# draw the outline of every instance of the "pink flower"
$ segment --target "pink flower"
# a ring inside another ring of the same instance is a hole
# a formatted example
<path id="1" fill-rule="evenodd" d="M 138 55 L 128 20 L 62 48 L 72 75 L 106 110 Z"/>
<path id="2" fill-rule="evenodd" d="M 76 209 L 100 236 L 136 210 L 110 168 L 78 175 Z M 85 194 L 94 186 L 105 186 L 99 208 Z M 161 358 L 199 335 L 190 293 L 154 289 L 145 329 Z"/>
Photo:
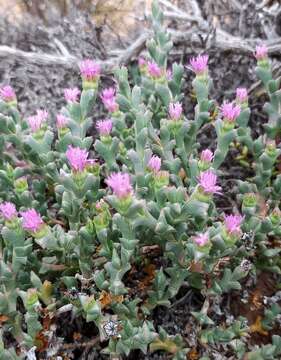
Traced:
<path id="1" fill-rule="evenodd" d="M 3 218 L 8 221 L 12 220 L 13 218 L 17 216 L 17 212 L 16 208 L 14 204 L 10 202 L 5 202 L 0 204 L 0 211 Z"/>
<path id="2" fill-rule="evenodd" d="M 56 120 L 57 128 L 60 129 L 65 128 L 67 126 L 69 119 L 65 116 L 62 114 L 58 114 Z"/>
<path id="3" fill-rule="evenodd" d="M 96 81 L 100 76 L 101 70 L 101 66 L 97 63 L 95 61 L 88 59 L 86 59 L 81 62 L 80 62 L 79 66 L 82 78 L 88 81 Z"/>
<path id="4" fill-rule="evenodd" d="M 239 103 L 243 103 L 247 101 L 248 99 L 248 93 L 246 88 L 237 88 L 236 91 L 236 98 Z"/>
<path id="5" fill-rule="evenodd" d="M 16 99 L 16 95 L 13 88 L 10 86 L 9 85 L 2 87 L 0 90 L 0 96 L 3 101 L 8 102 L 15 101 Z"/>
<path id="6" fill-rule="evenodd" d="M 148 72 L 151 77 L 156 78 L 160 78 L 162 74 L 161 68 L 154 62 L 148 61 L 147 66 L 148 64 Z"/>
<path id="7" fill-rule="evenodd" d="M 209 163 L 212 161 L 214 156 L 212 151 L 208 149 L 206 149 L 201 152 L 200 159 L 202 162 Z"/>
<path id="8" fill-rule="evenodd" d="M 210 170 L 208 170 L 203 172 L 202 172 L 198 178 L 199 184 L 205 193 L 210 194 L 216 194 L 214 193 L 220 194 L 222 189 L 220 186 L 216 185 L 217 180 L 217 176 Z"/>
<path id="9" fill-rule="evenodd" d="M 173 79 L 173 73 L 171 69 L 167 69 L 166 74 L 167 80 L 170 81 Z"/>
<path id="10" fill-rule="evenodd" d="M 109 119 L 107 119 L 102 121 L 102 120 L 97 122 L 97 126 L 96 126 L 98 130 L 100 135 L 102 136 L 106 136 L 110 135 L 112 128 L 113 124 L 111 120 Z"/>
<path id="11" fill-rule="evenodd" d="M 264 60 L 266 59 L 268 55 L 268 51 L 267 47 L 263 44 L 262 45 L 258 45 L 256 46 L 256 50 L 254 54 L 254 56 L 255 56 L 257 60 Z"/>
<path id="12" fill-rule="evenodd" d="M 41 121 L 46 121 L 48 117 L 48 111 L 44 110 L 39 110 L 41 109 L 37 110 L 37 116 L 41 119 L 43 120 Z"/>
<path id="13" fill-rule="evenodd" d="M 146 61 L 143 57 L 139 57 L 138 61 L 138 65 L 141 69 L 142 68 L 146 66 Z"/>
<path id="14" fill-rule="evenodd" d="M 176 120 L 175 121 L 180 119 L 182 114 L 182 104 L 181 104 L 178 102 L 174 103 L 170 103 L 169 106 L 169 115 L 172 120 Z"/>
<path id="15" fill-rule="evenodd" d="M 66 152 L 66 156 L 71 167 L 73 171 L 78 172 L 83 172 L 87 164 L 87 161 L 88 153 L 86 149 L 82 149 L 78 147 L 69 146 Z"/>
<path id="16" fill-rule="evenodd" d="M 236 235 L 240 233 L 241 231 L 240 227 L 243 221 L 244 217 L 243 217 L 240 215 L 226 215 L 224 221 L 226 229 L 228 233 Z"/>
<path id="17" fill-rule="evenodd" d="M 44 225 L 44 223 L 40 215 L 35 209 L 29 209 L 27 210 L 20 213 L 20 214 L 22 217 L 23 222 L 22 223 L 23 228 L 27 231 L 35 233 L 36 232 Z"/>
<path id="18" fill-rule="evenodd" d="M 128 173 L 122 173 L 118 172 L 120 173 L 114 173 L 109 176 L 106 180 L 106 184 L 111 187 L 111 188 L 113 192 L 118 198 L 123 199 L 121 198 L 126 198 L 131 195 L 132 191 L 132 186 L 130 182 L 130 178 Z"/>
<path id="19" fill-rule="evenodd" d="M 76 102 L 78 101 L 78 97 L 80 94 L 80 90 L 76 87 L 74 88 L 72 88 L 64 89 L 64 96 L 66 101 L 70 103 Z"/>
<path id="20" fill-rule="evenodd" d="M 232 103 L 224 102 L 224 103 L 221 107 L 221 113 L 224 119 L 225 119 L 230 122 L 234 122 L 240 114 L 241 110 L 240 106 L 239 105 L 235 105 Z"/>
<path id="21" fill-rule="evenodd" d="M 110 88 L 104 89 L 101 96 L 102 100 L 102 101 L 112 99 L 116 94 L 116 90 L 112 87 Z"/>
<path id="22" fill-rule="evenodd" d="M 148 163 L 148 168 L 152 171 L 156 173 L 158 173 L 161 167 L 161 158 L 155 155 L 153 155 L 150 159 Z"/>
<path id="23" fill-rule="evenodd" d="M 199 246 L 204 246 L 208 243 L 209 239 L 208 232 L 203 233 L 197 235 L 197 236 L 193 238 L 194 242 Z"/>
<path id="24" fill-rule="evenodd" d="M 117 111 L 118 109 L 118 105 L 116 102 L 116 98 L 115 93 L 116 95 L 116 90 L 113 88 L 109 88 L 102 91 L 101 99 L 104 105 L 108 111 L 113 113 Z"/>
<path id="25" fill-rule="evenodd" d="M 198 55 L 195 59 L 194 57 L 190 59 L 190 64 L 192 68 L 192 69 L 196 74 L 197 75 L 202 75 L 207 72 L 208 66 L 208 55 Z"/>
<path id="26" fill-rule="evenodd" d="M 37 111 L 36 115 L 30 116 L 27 120 L 28 124 L 32 131 L 33 132 L 37 132 L 42 126 L 46 121 L 48 116 L 48 112 L 45 110 L 37 110 Z"/>

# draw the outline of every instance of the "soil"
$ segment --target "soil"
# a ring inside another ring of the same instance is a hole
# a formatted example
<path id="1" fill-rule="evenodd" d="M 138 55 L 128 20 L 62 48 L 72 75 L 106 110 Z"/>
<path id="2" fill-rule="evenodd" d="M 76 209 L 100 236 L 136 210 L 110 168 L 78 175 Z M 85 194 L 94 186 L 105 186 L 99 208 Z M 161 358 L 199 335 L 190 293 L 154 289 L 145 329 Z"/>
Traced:
<path id="1" fill-rule="evenodd" d="M 49 53 L 58 53 L 59 49 L 55 39 L 59 40 L 70 53 L 82 59 L 88 57 L 106 60 L 115 49 L 125 47 L 141 32 L 143 24 L 147 24 L 145 18 L 150 1 L 131 1 L 118 2 L 121 8 L 119 16 L 111 1 L 73 1 L 73 5 L 66 1 L 58 2 L 41 1 L 38 8 L 29 4 L 25 6 L 19 1 L 13 1 L 13 6 L 3 8 L 0 12 L 0 43 L 26 51 Z M 81 86 L 78 70 L 68 66 L 32 64 L 26 61 L 8 57 L 0 60 L 0 84 L 10 83 L 16 90 L 20 109 L 25 116 L 32 114 L 36 108 L 45 108 L 54 116 L 64 104 L 63 89 L 68 87 Z M 225 99 L 232 99 L 237 87 L 251 87 L 257 80 L 254 70 L 255 61 L 252 55 L 214 49 L 208 49 L 210 60 L 210 73 L 214 82 L 213 94 L 219 105 Z M 205 18 L 212 24 L 218 26 L 232 34 L 242 37 L 266 39 L 268 35 L 263 19 L 256 7 L 256 1 L 249 0 L 244 3 L 242 16 L 241 9 L 230 6 L 230 1 L 222 1 L 196 0 Z M 188 289 L 183 288 L 172 302 L 173 306 L 169 309 L 159 307 L 153 313 L 155 327 L 162 326 L 170 335 L 181 334 L 190 348 L 194 348 L 196 335 L 190 311 L 199 311 L 204 300 L 201 294 L 194 292 L 187 294 Z M 74 345 L 94 339 L 97 334 L 97 329 L 78 318 L 74 320 L 68 315 L 63 314 L 57 321 L 56 337 L 64 338 L 66 344 L 75 344 L 63 353 L 70 359 L 108 359 L 96 350 L 94 346 L 78 346 Z M 221 184 L 227 196 L 217 204 L 222 211 L 230 211 L 236 204 L 234 184 L 236 179 L 252 175 L 235 160 L 236 150 L 232 150 L 222 168 L 224 175 Z M 251 115 L 250 124 L 253 133 L 256 137 L 260 135 L 265 116 L 261 111 L 265 96 L 256 89 L 250 96 Z M 225 320 L 242 315 L 248 318 L 250 326 L 256 318 L 239 299 L 239 295 L 235 293 L 221 298 L 220 307 L 228 303 L 231 295 L 233 306 L 224 306 Z M 252 295 L 258 288 L 261 300 L 264 296 L 273 297 L 277 290 L 275 286 L 277 280 L 275 276 L 267 274 L 258 278 L 256 286 L 252 282 L 246 290 Z M 174 45 L 179 51 L 171 56 L 170 61 L 187 61 L 190 56 L 204 50 L 204 40 L 201 48 L 194 47 L 192 43 L 187 44 L 179 43 Z M 191 80 L 191 73 L 187 70 L 185 76 L 184 92 L 185 96 L 184 104 L 186 113 L 192 115 L 193 110 Z M 168 355 L 159 352 L 145 355 L 139 352 L 133 352 L 127 359 L 159 360 L 170 359 Z M 200 147 L 213 146 L 214 130 L 210 126 L 200 136 Z M 221 355 L 219 348 L 214 348 L 209 351 L 200 346 L 194 350 L 209 355 L 211 359 L 234 359 L 234 357 Z M 279 34 L 280 24 L 280 15 L 267 17 L 275 34 Z M 253 336 L 252 345 L 269 342 L 269 337 Z M 109 85 L 113 82 L 108 74 L 102 77 L 102 88 Z M 103 110 L 101 105 L 93 116 L 93 121 L 103 116 Z M 184 0 L 173 2 L 184 9 L 187 5 Z M 275 56 L 273 60 L 276 65 L 280 65 L 281 56 Z M 180 25 L 168 22 L 170 26 L 181 29 Z M 130 66 L 134 67 L 137 59 L 132 59 Z M 258 309 L 254 315 L 262 313 L 263 307 Z M 45 359 L 44 354 L 38 355 L 38 359 Z M 188 354 L 187 359 L 198 359 Z M 120 26 L 120 14 L 122 14 L 122 26 Z M 280 5 L 275 13 L 280 14 Z M 139 15 L 137 9 L 143 9 Z M 61 4 L 68 4 L 67 9 Z M 139 275 L 145 277 L 147 273 Z"/>

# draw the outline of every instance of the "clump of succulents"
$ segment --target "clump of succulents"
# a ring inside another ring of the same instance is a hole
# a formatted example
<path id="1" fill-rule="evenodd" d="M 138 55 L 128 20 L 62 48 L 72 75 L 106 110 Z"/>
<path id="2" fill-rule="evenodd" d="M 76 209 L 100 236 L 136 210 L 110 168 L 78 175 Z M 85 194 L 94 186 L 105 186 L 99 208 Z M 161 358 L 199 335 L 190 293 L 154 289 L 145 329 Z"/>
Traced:
<path id="1" fill-rule="evenodd" d="M 160 350 L 170 352 L 174 359 L 184 359 L 190 348 L 178 334 L 168 334 L 153 323 L 152 310 L 159 306 L 169 307 L 183 285 L 200 292 L 205 300 L 201 311 L 191 313 L 197 322 L 199 341 L 206 344 L 228 343 L 239 360 L 247 351 L 247 335 L 250 331 L 244 318 L 237 319 L 227 327 L 216 323 L 208 315 L 210 302 L 226 293 L 240 291 L 246 278 L 264 271 L 280 274 L 280 246 L 274 246 L 273 239 L 281 236 L 280 200 L 281 178 L 276 165 L 281 152 L 278 137 L 281 131 L 280 96 L 280 80 L 273 79 L 266 47 L 258 45 L 255 55 L 257 62 L 256 73 L 266 88 L 269 100 L 263 107 L 269 118 L 263 136 L 254 138 L 248 125 L 250 114 L 247 89 L 238 88 L 235 100 L 225 102 L 218 108 L 209 95 L 212 84 L 207 55 L 194 56 L 186 67 L 195 74 L 192 84 L 196 100 L 193 118 L 187 118 L 184 112 L 182 87 L 185 67 L 174 62 L 171 72 L 167 70 L 167 56 L 173 45 L 163 26 L 163 14 L 155 0 L 152 7 L 152 23 L 155 36 L 147 42 L 147 57 L 139 59 L 139 83 L 133 86 L 129 84 L 127 67 L 115 70 L 116 87 L 102 90 L 100 86 L 101 67 L 92 60 L 81 61 L 82 90 L 75 88 L 64 90 L 66 105 L 58 113 L 53 123 L 46 109 L 38 109 L 31 117 L 22 116 L 17 107 L 16 94 L 9 85 L 0 89 L 0 185 L 1 203 L 0 312 L 3 321 L 0 333 L 0 359 L 23 359 L 29 349 L 40 349 L 42 338 L 49 338 L 43 323 L 44 315 L 53 316 L 67 305 L 73 316 L 81 316 L 98 329 L 102 352 L 118 359 L 137 349 L 143 352 Z M 255 171 L 251 179 L 237 179 L 237 202 L 239 208 L 224 214 L 216 205 L 216 200 L 224 193 L 220 167 L 233 146 L 238 143 L 246 147 L 248 156 L 244 161 Z M 157 268 L 148 290 L 142 298 L 130 290 L 128 279 L 133 268 L 142 270 L 149 260 L 142 249 L 156 246 L 163 265 Z M 248 359 L 278 359 L 281 353 L 281 338 L 274 335 L 272 344 L 248 353 Z M 217 139 L 213 150 L 200 148 L 199 134 L 209 122 L 215 127 Z M 96 140 L 89 134 L 95 104 L 100 98 L 108 115 L 95 123 L 98 133 Z M 276 307 L 265 314 L 264 326 L 271 328 L 280 309 Z M 4 341 L 8 332 L 13 338 L 17 348 L 10 348 Z M 223 267 L 216 266 L 223 259 L 227 259 Z"/>

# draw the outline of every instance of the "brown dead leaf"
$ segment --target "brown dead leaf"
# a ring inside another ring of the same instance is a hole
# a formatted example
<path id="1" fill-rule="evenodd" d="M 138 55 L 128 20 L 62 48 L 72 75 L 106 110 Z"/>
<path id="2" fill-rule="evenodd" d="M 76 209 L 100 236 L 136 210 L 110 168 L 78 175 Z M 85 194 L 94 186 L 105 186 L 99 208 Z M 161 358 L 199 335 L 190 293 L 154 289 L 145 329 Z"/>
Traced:
<path id="1" fill-rule="evenodd" d="M 100 295 L 99 300 L 102 309 L 106 308 L 109 305 L 113 302 L 122 303 L 124 299 L 125 298 L 121 295 L 114 295 L 103 290 Z"/>
<path id="2" fill-rule="evenodd" d="M 178 175 L 183 181 L 187 176 L 185 170 L 182 168 L 181 168 L 178 174 Z"/>
<path id="3" fill-rule="evenodd" d="M 111 295 L 112 297 L 112 302 L 122 303 L 124 300 L 124 299 L 123 295 Z"/>
<path id="4" fill-rule="evenodd" d="M 37 348 L 37 349 L 39 352 L 43 352 L 47 349 L 49 344 L 48 341 L 47 337 L 44 335 L 43 331 L 39 331 L 41 332 L 38 332 L 35 338 L 35 339 L 34 343 Z"/>
<path id="5" fill-rule="evenodd" d="M 230 261 L 230 257 L 224 257 L 220 259 L 219 259 L 215 265 L 213 269 L 213 274 L 217 276 L 219 276 L 221 272 L 221 271 Z"/>
<path id="6" fill-rule="evenodd" d="M 188 352 L 187 356 L 186 354 L 188 360 L 197 360 L 199 359 L 199 355 L 195 347 L 194 347 Z"/>
<path id="7" fill-rule="evenodd" d="M 203 273 L 203 267 L 202 262 L 199 261 L 195 262 L 197 261 L 191 261 L 190 265 L 188 269 L 190 272 L 197 273 Z"/>
<path id="8" fill-rule="evenodd" d="M 82 336 L 81 333 L 77 332 L 74 332 L 73 335 L 73 339 L 74 341 L 78 341 L 81 340 Z"/>
<path id="9" fill-rule="evenodd" d="M 261 218 L 265 218 L 267 215 L 269 209 L 269 205 L 267 204 L 265 200 L 262 196 L 258 196 L 259 213 L 259 215 Z"/>
<path id="10" fill-rule="evenodd" d="M 9 320 L 9 317 L 5 315 L 0 314 L 0 325 L 3 325 L 1 324 Z"/>
<path id="11" fill-rule="evenodd" d="M 268 332 L 264 329 L 263 329 L 261 321 L 262 321 L 262 318 L 259 314 L 256 319 L 255 323 L 253 323 L 250 327 L 250 331 L 253 333 L 258 333 L 264 336 L 267 336 L 268 334 Z"/>
<path id="12" fill-rule="evenodd" d="M 99 296 L 99 301 L 101 305 L 102 310 L 103 309 L 107 307 L 111 302 L 111 298 L 109 293 L 103 290 L 101 293 L 100 298 Z"/>
<path id="13" fill-rule="evenodd" d="M 147 275 L 141 280 L 140 281 L 138 285 L 139 289 L 143 289 L 142 290 L 149 286 L 153 280 L 155 276 L 155 274 L 156 266 L 153 264 L 149 264 L 145 266 L 144 271 Z"/>
<path id="14" fill-rule="evenodd" d="M 52 319 L 47 315 L 43 318 L 42 323 L 44 331 L 48 331 L 50 328 L 51 322 L 52 324 Z"/>
<path id="15" fill-rule="evenodd" d="M 259 309 L 263 306 L 262 299 L 262 295 L 260 290 L 259 289 L 255 289 L 251 296 L 250 301 L 251 304 L 250 307 L 251 310 L 255 310 Z"/>

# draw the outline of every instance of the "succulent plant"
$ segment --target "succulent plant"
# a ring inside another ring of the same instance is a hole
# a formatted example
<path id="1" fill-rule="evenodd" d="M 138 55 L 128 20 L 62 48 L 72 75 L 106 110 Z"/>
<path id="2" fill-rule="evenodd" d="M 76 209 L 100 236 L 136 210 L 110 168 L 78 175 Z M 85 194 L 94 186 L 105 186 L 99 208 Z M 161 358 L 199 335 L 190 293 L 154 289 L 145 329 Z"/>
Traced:
<path id="1" fill-rule="evenodd" d="M 70 304 L 74 316 L 80 315 L 97 327 L 101 341 L 108 341 L 102 352 L 119 358 L 138 348 L 143 352 L 161 350 L 172 354 L 173 359 L 184 359 L 189 349 L 181 335 L 170 334 L 153 323 L 152 312 L 158 306 L 170 307 L 183 285 L 200 292 L 206 301 L 200 311 L 189 311 L 197 323 L 201 344 L 229 343 L 240 359 L 247 350 L 247 335 L 250 331 L 243 318 L 238 318 L 229 326 L 218 325 L 209 312 L 209 301 L 230 292 L 240 292 L 246 277 L 265 270 L 281 274 L 280 246 L 274 246 L 271 239 L 281 235 L 280 206 L 281 178 L 276 167 L 281 148 L 277 138 L 281 127 L 279 78 L 274 81 L 266 48 L 259 46 L 256 50 L 257 65 L 256 72 L 267 90 L 269 99 L 263 108 L 269 117 L 264 136 L 254 139 L 248 124 L 250 113 L 247 89 L 239 88 L 233 102 L 225 101 L 219 109 L 216 119 L 212 123 L 212 114 L 217 108 L 209 94 L 212 84 L 207 55 L 198 55 L 186 66 L 196 74 L 192 83 L 196 101 L 193 117 L 188 119 L 184 111 L 182 87 L 185 66 L 173 63 L 171 74 L 167 69 L 168 54 L 173 45 L 163 25 L 163 12 L 155 0 L 152 5 L 152 26 L 155 34 L 147 43 L 147 57 L 139 59 L 140 83 L 132 86 L 127 67 L 121 67 L 115 71 L 116 88 L 100 89 L 100 77 L 102 70 L 98 64 L 88 59 L 80 63 L 83 88 L 64 89 L 66 104 L 56 116 L 56 128 L 50 124 L 48 111 L 41 109 L 27 119 L 19 113 L 15 92 L 7 85 L 0 90 L 0 212 L 1 216 L 0 313 L 7 317 L 0 335 L 9 331 L 18 343 L 17 353 L 0 342 L 0 359 L 21 359 L 26 349 L 39 348 L 38 335 L 44 332 L 42 320 L 44 311 L 56 311 L 65 304 Z M 237 179 L 237 202 L 241 210 L 225 214 L 215 205 L 224 192 L 220 168 L 234 143 L 241 143 L 251 156 L 243 159 L 254 172 L 252 179 Z M 157 247 L 160 260 L 141 298 L 132 291 L 128 279 L 135 268 L 141 273 L 151 260 L 142 252 L 145 247 Z M 272 344 L 248 353 L 248 359 L 278 359 L 281 353 L 280 337 L 273 335 Z M 200 150 L 199 135 L 208 122 L 216 129 L 216 145 L 214 153 L 209 149 Z M 95 124 L 98 132 L 95 142 L 90 133 L 94 106 L 100 97 L 108 115 Z M 280 310 L 276 307 L 267 310 L 263 324 L 264 329 L 270 329 Z M 64 290 L 78 290 L 77 297 L 64 296 Z M 252 242 L 246 244 L 247 233 Z"/>

